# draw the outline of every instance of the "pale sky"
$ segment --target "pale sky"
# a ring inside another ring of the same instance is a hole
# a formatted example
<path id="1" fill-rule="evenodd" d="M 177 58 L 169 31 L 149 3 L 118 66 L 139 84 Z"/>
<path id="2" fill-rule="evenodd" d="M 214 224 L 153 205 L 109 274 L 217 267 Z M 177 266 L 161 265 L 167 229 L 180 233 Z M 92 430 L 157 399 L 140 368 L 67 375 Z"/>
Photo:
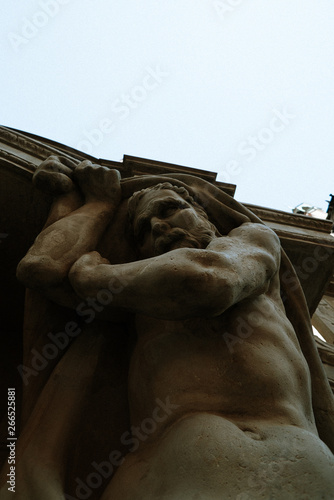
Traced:
<path id="1" fill-rule="evenodd" d="M 334 192 L 333 162 L 334 158 L 334 2 L 330 0 L 59 0 L 19 0 L 8 2 L 2 1 L 1 30 L 0 124 L 36 134 L 84 151 L 96 157 L 119 161 L 126 154 L 218 172 L 218 180 L 237 184 L 236 200 L 288 211 L 303 201 L 326 210 L 330 192 Z"/>

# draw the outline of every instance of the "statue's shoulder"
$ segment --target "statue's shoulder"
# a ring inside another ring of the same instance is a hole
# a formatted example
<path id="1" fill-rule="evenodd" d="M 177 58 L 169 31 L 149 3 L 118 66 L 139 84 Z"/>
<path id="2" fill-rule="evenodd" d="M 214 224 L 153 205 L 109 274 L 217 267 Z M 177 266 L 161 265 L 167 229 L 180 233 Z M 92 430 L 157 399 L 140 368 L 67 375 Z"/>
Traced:
<path id="1" fill-rule="evenodd" d="M 231 245 L 241 245 L 248 248 L 255 247 L 265 249 L 274 253 L 280 253 L 281 247 L 279 238 L 274 231 L 264 224 L 258 223 L 246 222 L 230 231 L 227 235 L 219 237 L 215 241 L 215 245 L 217 248 L 222 245 L 225 246 L 229 243 Z"/>

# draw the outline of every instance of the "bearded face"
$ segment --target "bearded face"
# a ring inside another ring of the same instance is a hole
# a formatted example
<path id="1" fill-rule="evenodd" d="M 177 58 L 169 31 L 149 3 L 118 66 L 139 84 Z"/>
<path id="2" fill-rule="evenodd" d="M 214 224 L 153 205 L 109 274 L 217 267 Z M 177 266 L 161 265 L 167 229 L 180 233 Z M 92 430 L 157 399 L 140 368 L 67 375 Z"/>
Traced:
<path id="1" fill-rule="evenodd" d="M 137 207 L 133 222 L 135 240 L 137 244 L 140 255 L 144 258 L 159 255 L 178 248 L 205 248 L 215 236 L 215 229 L 212 225 L 205 217 L 200 214 L 192 204 L 185 200 L 177 193 L 172 190 L 165 189 L 163 190 L 148 191 L 140 200 Z"/>

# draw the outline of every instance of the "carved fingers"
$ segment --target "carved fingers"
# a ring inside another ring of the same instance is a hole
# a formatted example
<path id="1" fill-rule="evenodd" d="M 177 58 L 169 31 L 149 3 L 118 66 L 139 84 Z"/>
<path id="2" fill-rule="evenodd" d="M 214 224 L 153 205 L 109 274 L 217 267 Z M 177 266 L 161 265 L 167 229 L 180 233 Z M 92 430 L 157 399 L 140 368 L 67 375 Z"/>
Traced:
<path id="1" fill-rule="evenodd" d="M 120 174 L 117 170 L 93 164 L 86 159 L 77 166 L 74 172 L 74 178 L 84 195 L 87 202 L 94 201 L 106 202 L 116 207 L 120 203 L 121 199 Z"/>
<path id="2" fill-rule="evenodd" d="M 33 184 L 39 189 L 53 195 L 58 195 L 67 193 L 75 189 L 75 186 L 72 179 L 73 177 L 73 172 L 76 167 L 76 163 L 65 157 L 51 156 L 42 162 L 33 175 Z"/>
<path id="3" fill-rule="evenodd" d="M 56 156 L 50 156 L 37 168 L 33 176 L 33 182 L 35 186 L 45 192 L 55 195 L 59 195 L 71 192 L 76 189 L 84 195 L 86 202 L 98 201 L 107 203 L 115 207 L 120 203 L 121 199 L 120 174 L 117 170 L 94 164 L 88 160 L 84 160 L 78 164 L 66 157 Z"/>

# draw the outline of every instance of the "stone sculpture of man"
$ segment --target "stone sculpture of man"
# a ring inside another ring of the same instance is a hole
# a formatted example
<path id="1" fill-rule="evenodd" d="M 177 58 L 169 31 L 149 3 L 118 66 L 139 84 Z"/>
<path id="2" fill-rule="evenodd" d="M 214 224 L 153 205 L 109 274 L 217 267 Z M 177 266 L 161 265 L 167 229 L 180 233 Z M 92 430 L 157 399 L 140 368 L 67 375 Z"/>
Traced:
<path id="1" fill-rule="evenodd" d="M 279 239 L 269 228 L 259 223 L 245 222 L 223 234 L 209 221 L 206 210 L 197 203 L 185 188 L 168 181 L 138 191 L 130 198 L 127 209 L 136 255 L 130 262 L 113 263 L 96 251 L 98 243 L 118 210 L 122 196 L 119 172 L 83 162 L 72 171 L 63 159 L 53 158 L 44 163 L 36 176 L 36 182 L 62 193 L 54 207 L 49 222 L 18 267 L 18 277 L 30 288 L 36 289 L 61 306 L 76 308 L 81 301 L 111 290 L 117 282 L 119 289 L 110 295 L 101 312 L 103 319 L 112 323 L 129 320 L 136 334 L 136 341 L 132 351 L 128 377 L 128 392 L 131 430 L 127 437 L 128 453 L 119 460 L 117 471 L 100 496 L 89 496 L 106 500 L 153 500 L 276 499 L 332 499 L 334 495 L 334 456 L 319 437 L 312 407 L 310 371 L 281 298 L 279 273 L 281 253 Z M 34 486 L 22 475 L 27 500 L 87 498 L 72 486 L 70 494 L 64 461 L 71 462 L 71 451 L 56 448 L 45 465 L 48 471 Z M 72 185 L 78 186 L 85 202 L 79 203 Z M 58 470 L 58 474 L 48 481 L 51 468 Z M 47 426 L 47 408 L 43 408 L 44 418 Z"/>

